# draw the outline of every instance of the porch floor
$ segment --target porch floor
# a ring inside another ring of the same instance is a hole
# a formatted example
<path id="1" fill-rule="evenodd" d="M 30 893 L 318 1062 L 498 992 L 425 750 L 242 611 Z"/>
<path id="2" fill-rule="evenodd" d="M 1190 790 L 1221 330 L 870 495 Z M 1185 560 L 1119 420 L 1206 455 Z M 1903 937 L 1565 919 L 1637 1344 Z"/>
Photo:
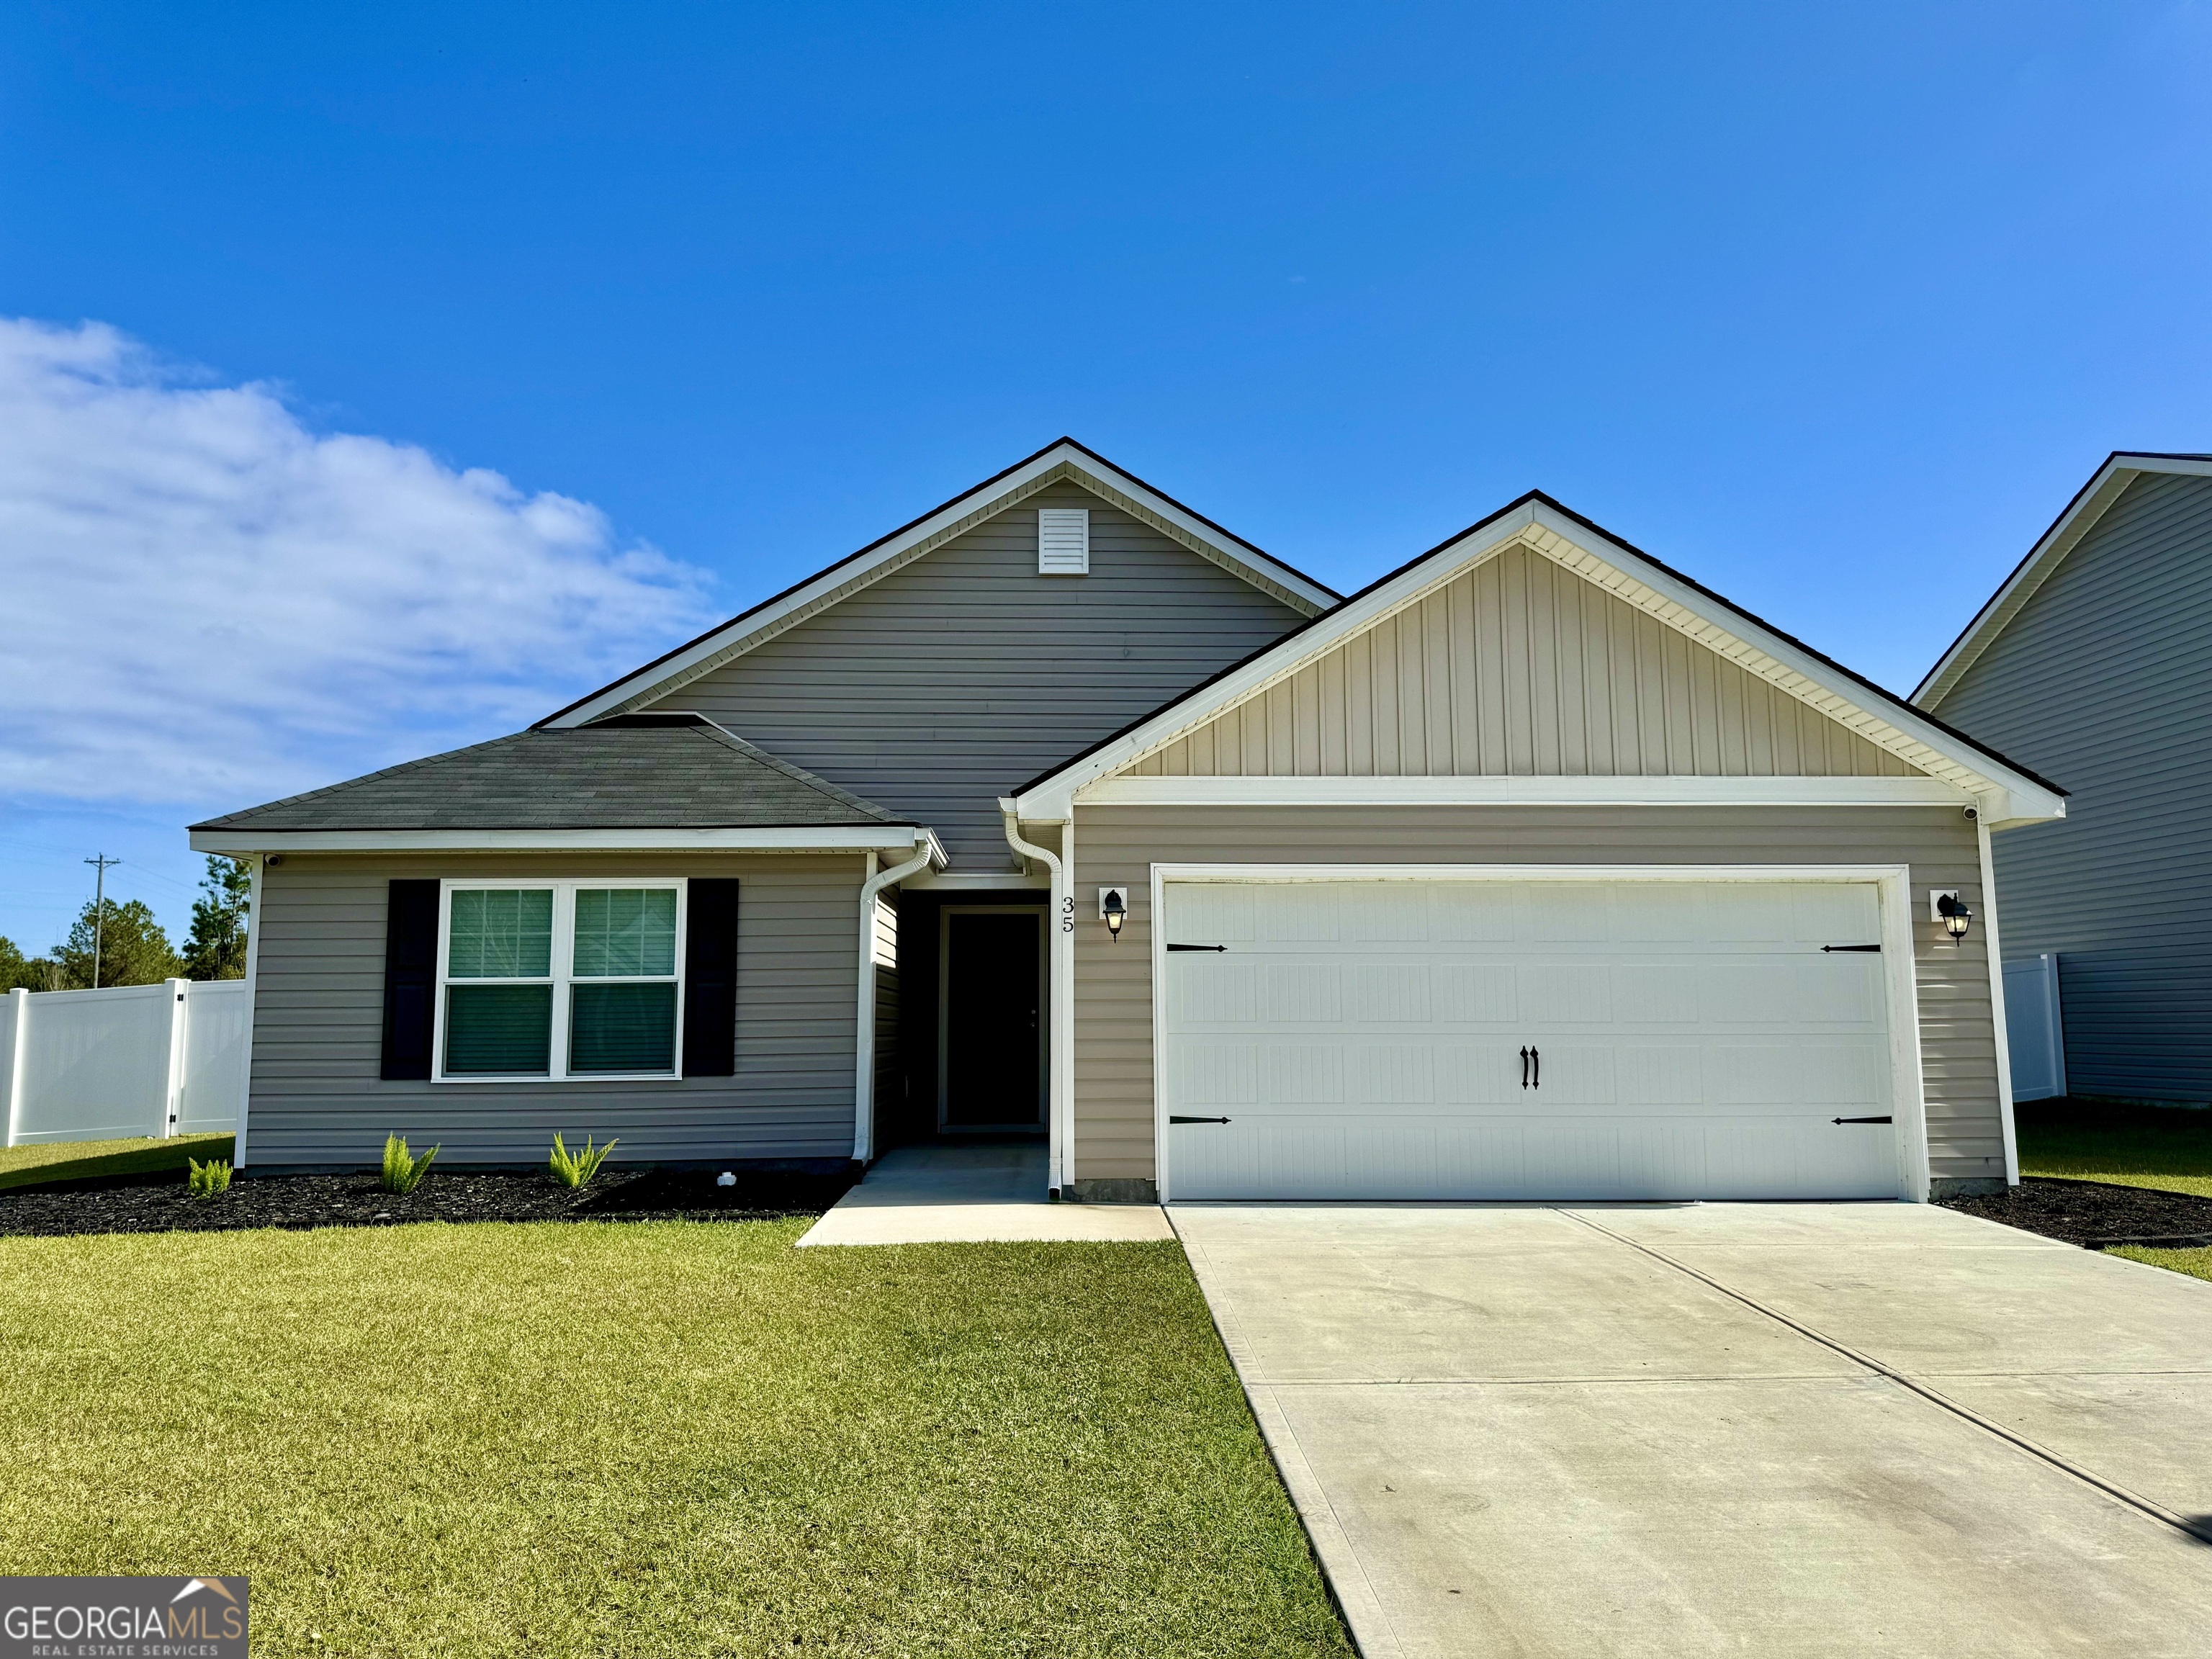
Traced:
<path id="1" fill-rule="evenodd" d="M 896 1148 L 878 1159 L 856 1185 L 799 1241 L 800 1246 L 894 1244 L 958 1242 L 1117 1242 L 1170 1240 L 1175 1236 L 1159 1206 L 1047 1202 L 1047 1155 L 1042 1145 L 930 1145 Z"/>

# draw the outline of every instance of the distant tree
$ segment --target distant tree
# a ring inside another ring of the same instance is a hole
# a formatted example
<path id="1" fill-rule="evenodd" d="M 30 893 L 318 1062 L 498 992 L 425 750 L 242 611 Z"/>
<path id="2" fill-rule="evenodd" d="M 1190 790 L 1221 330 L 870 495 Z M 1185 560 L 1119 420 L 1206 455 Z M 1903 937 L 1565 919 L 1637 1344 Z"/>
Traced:
<path id="1" fill-rule="evenodd" d="M 100 927 L 99 987 L 157 983 L 168 977 L 183 975 L 183 965 L 148 905 L 135 899 L 125 903 L 106 901 L 104 924 Z M 64 988 L 97 988 L 94 983 L 96 906 L 88 901 L 71 929 L 68 942 L 52 951 L 60 966 Z"/>
<path id="2" fill-rule="evenodd" d="M 182 953 L 187 977 L 198 981 L 242 978 L 245 972 L 251 890 L 251 867 L 243 860 L 210 854 L 201 886 L 204 896 L 194 902 L 190 932 Z"/>
<path id="3" fill-rule="evenodd" d="M 12 940 L 0 936 L 0 994 L 18 988 L 38 992 L 59 988 L 60 973 L 59 965 L 46 957 L 27 958 Z"/>

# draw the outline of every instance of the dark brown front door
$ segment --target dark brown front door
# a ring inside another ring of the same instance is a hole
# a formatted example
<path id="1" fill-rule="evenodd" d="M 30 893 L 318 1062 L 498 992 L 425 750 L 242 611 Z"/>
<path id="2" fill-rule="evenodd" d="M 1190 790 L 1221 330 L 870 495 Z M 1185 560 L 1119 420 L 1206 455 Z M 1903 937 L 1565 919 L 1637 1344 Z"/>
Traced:
<path id="1" fill-rule="evenodd" d="M 1042 913 L 1028 909 L 949 910 L 945 915 L 943 1076 L 939 1121 L 947 1128 L 1041 1126 L 1044 1014 L 1042 963 Z"/>

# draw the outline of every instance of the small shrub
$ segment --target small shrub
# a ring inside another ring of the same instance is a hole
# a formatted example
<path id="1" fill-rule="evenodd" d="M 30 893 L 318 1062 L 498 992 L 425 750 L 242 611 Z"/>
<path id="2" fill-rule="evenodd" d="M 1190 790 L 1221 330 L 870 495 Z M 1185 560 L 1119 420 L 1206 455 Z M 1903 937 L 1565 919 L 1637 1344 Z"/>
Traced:
<path id="1" fill-rule="evenodd" d="M 588 1135 L 586 1148 L 572 1155 L 565 1147 L 562 1136 L 557 1133 L 554 1139 L 550 1164 L 552 1176 L 557 1185 L 570 1188 L 580 1188 L 590 1181 L 617 1143 L 614 1139 L 595 1150 Z"/>
<path id="2" fill-rule="evenodd" d="M 209 1200 L 227 1190 L 232 1177 L 233 1165 L 228 1161 L 211 1158 L 203 1164 L 188 1158 L 188 1190 L 191 1197 L 200 1200 Z"/>
<path id="3" fill-rule="evenodd" d="M 441 1147 L 436 1145 L 421 1156 L 410 1156 L 406 1139 L 395 1134 L 388 1136 L 384 1154 L 381 1183 L 384 1191 L 402 1195 L 410 1194 L 420 1186 Z"/>

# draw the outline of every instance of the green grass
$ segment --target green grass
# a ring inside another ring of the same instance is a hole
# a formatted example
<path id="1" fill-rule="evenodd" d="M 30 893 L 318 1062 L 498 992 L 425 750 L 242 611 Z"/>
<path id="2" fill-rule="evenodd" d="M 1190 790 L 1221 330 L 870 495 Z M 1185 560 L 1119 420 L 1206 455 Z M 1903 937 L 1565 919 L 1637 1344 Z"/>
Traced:
<path id="1" fill-rule="evenodd" d="M 2025 1103 L 2015 1108 L 2022 1175 L 2063 1176 L 2212 1196 L 2212 1111 L 2111 1105 L 2071 1100 Z"/>
<path id="2" fill-rule="evenodd" d="M 167 1139 L 140 1138 L 93 1141 L 60 1142 L 0 1148 L 0 1190 L 67 1179 L 121 1175 L 175 1169 L 181 1182 L 188 1158 L 232 1158 L 234 1137 L 228 1135 L 195 1135 Z"/>
<path id="3" fill-rule="evenodd" d="M 2212 1281 L 2212 1248 L 2175 1249 L 2160 1249 L 2133 1246 L 2119 1246 L 2108 1249 L 2107 1253 Z"/>
<path id="4" fill-rule="evenodd" d="M 793 1250 L 805 1222 L 459 1226 L 0 1241 L 1 1558 L 15 1573 L 248 1573 L 257 1655 L 1349 1655 L 1349 1650 L 1179 1249 L 1172 1245 L 970 1245 Z"/>

